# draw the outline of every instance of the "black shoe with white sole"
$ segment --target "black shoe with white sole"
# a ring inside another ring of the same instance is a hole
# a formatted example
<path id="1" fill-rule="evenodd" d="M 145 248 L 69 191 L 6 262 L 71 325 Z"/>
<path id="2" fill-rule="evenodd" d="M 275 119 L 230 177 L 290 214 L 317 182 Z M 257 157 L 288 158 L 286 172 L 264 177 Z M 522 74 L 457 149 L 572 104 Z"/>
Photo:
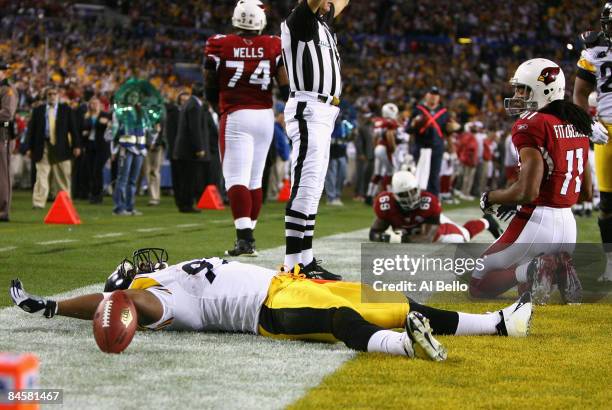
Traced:
<path id="1" fill-rule="evenodd" d="M 225 251 L 225 256 L 247 256 L 254 257 L 258 256 L 257 252 L 255 248 L 255 241 L 250 242 L 244 239 L 238 239 L 235 243 L 234 248 L 229 250 Z"/>
<path id="2" fill-rule="evenodd" d="M 333 273 L 324 268 L 320 265 L 320 261 L 313 259 L 313 261 L 308 264 L 301 269 L 300 273 L 303 273 L 307 278 L 312 279 L 330 280 L 335 281 L 342 281 L 342 276 Z"/>
<path id="3" fill-rule="evenodd" d="M 434 361 L 441 361 L 446 360 L 447 354 L 446 349 L 434 337 L 428 319 L 419 312 L 413 311 L 408 314 L 405 327 L 408 336 L 404 343 L 410 343 L 410 346 L 405 346 L 406 353 L 413 352 L 413 357 Z"/>

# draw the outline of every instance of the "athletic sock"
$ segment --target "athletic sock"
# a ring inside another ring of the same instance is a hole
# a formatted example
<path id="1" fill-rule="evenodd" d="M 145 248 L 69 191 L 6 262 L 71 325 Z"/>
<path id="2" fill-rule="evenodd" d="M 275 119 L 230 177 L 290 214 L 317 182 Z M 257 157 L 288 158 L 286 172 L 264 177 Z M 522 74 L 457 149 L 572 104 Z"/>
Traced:
<path id="1" fill-rule="evenodd" d="M 292 269 L 297 264 L 302 262 L 302 253 L 304 238 L 304 233 L 306 226 L 308 216 L 299 212 L 289 209 L 285 209 L 285 226 L 286 248 L 284 264 L 287 268 Z"/>
<path id="2" fill-rule="evenodd" d="M 469 233 L 471 239 L 483 231 L 488 228 L 489 222 L 484 219 L 480 219 L 476 220 L 471 220 L 466 222 L 463 226 Z"/>
<path id="3" fill-rule="evenodd" d="M 256 228 L 255 227 L 255 222 L 258 218 L 262 206 L 263 200 L 263 192 L 261 187 L 256 189 L 250 189 L 251 203 L 251 207 L 250 218 L 253 222 L 252 229 Z"/>
<path id="4" fill-rule="evenodd" d="M 527 272 L 530 262 L 528 262 L 518 266 L 515 270 L 515 275 L 517 282 L 521 283 L 525 283 L 528 281 L 528 277 Z"/>
<path id="5" fill-rule="evenodd" d="M 240 185 L 235 185 L 228 189 L 227 195 L 229 199 L 236 230 L 252 229 L 251 210 L 252 210 L 251 195 L 246 186 Z"/>
<path id="6" fill-rule="evenodd" d="M 482 335 L 497 334 L 496 325 L 500 322 L 501 318 L 498 312 L 485 314 L 473 314 L 458 312 L 458 323 L 455 335 Z"/>
<path id="7" fill-rule="evenodd" d="M 316 217 L 316 213 L 308 216 L 308 219 L 306 223 L 302 245 L 301 259 L 303 264 L 306 266 L 312 262 L 314 258 L 312 246 L 314 231 Z"/>
<path id="8" fill-rule="evenodd" d="M 367 321 L 356 311 L 347 307 L 340 307 L 333 311 L 331 322 L 331 332 L 335 338 L 345 343 L 346 346 L 352 349 L 360 351 L 375 351 L 369 349 L 370 341 L 373 335 L 384 329 Z M 386 344 L 390 346 L 394 344 L 391 341 Z"/>
<path id="9" fill-rule="evenodd" d="M 391 185 L 392 177 L 390 176 L 384 176 L 382 179 L 382 189 L 385 190 L 389 190 L 391 189 Z"/>
<path id="10" fill-rule="evenodd" d="M 410 312 L 419 312 L 428 319 L 433 333 L 437 335 L 453 335 L 456 333 L 458 326 L 458 313 L 453 311 L 449 311 L 435 308 L 425 305 L 420 304 L 409 298 L 409 304 Z"/>
<path id="11" fill-rule="evenodd" d="M 408 354 L 404 346 L 405 339 L 408 337 L 406 332 L 398 332 L 390 330 L 379 330 L 371 336 L 366 347 L 368 352 L 377 352 L 395 355 L 400 355 L 407 356 Z"/>

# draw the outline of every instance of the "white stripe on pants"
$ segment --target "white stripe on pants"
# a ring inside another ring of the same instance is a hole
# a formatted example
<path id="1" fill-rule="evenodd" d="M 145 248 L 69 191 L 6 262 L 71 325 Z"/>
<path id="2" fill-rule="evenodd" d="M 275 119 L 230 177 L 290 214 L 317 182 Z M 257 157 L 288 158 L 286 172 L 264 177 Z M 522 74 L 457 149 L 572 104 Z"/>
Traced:
<path id="1" fill-rule="evenodd" d="M 288 208 L 306 215 L 316 214 L 323 189 L 328 166 L 331 136 L 340 108 L 317 101 L 298 101 L 292 97 L 285 106 L 285 114 L 286 130 L 292 144 L 291 161 L 292 196 Z M 298 108 L 304 121 L 297 121 Z"/>

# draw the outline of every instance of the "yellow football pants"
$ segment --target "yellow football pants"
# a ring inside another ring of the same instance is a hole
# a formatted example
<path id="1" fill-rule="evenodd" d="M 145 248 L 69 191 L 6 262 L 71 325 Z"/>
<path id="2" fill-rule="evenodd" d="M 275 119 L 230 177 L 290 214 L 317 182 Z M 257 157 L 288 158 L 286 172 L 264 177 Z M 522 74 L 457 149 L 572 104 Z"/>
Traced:
<path id="1" fill-rule="evenodd" d="M 329 342 L 338 342 L 332 333 L 331 319 L 338 308 L 344 307 L 352 309 L 360 315 L 368 322 L 377 326 L 388 329 L 404 327 L 409 308 L 409 304 L 406 298 L 400 293 L 395 294 L 394 300 L 406 300 L 402 303 L 361 303 L 362 284 L 353 282 L 319 282 L 286 275 L 278 275 L 272 281 L 260 315 L 259 326 L 259 334 L 269 337 L 283 339 L 309 340 Z"/>
<path id="2" fill-rule="evenodd" d="M 602 192 L 612 192 L 612 124 L 604 124 L 608 131 L 610 138 L 607 144 L 603 145 L 595 144 L 594 148 L 595 156 L 595 167 L 599 190 Z"/>

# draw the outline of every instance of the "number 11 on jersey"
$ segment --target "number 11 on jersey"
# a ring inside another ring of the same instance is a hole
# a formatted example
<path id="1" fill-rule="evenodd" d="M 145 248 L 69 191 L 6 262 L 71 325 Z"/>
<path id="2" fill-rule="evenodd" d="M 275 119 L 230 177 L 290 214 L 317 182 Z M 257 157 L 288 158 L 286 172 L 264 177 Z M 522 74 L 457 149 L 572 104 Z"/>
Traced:
<path id="1" fill-rule="evenodd" d="M 567 167 L 567 171 L 565 175 L 565 179 L 561 189 L 561 195 L 566 195 L 568 191 L 569 185 L 572 178 L 574 166 L 574 156 L 577 160 L 577 170 L 578 174 L 575 178 L 576 185 L 575 190 L 576 193 L 579 193 L 581 189 L 581 175 L 583 174 L 584 168 L 583 150 L 584 149 L 580 148 L 575 150 L 570 150 L 566 152 Z"/>

